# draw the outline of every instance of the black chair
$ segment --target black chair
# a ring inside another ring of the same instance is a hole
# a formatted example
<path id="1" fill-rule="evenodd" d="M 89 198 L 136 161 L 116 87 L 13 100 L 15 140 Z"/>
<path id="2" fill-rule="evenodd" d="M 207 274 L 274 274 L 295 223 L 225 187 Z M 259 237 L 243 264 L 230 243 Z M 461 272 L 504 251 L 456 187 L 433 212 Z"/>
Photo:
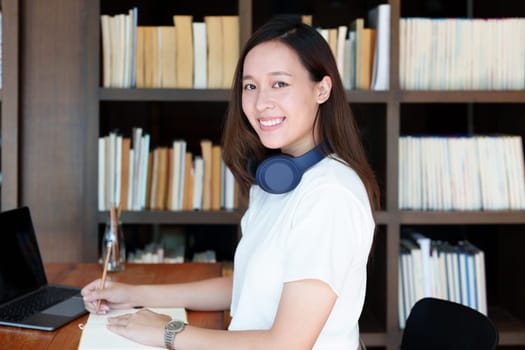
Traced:
<path id="1" fill-rule="evenodd" d="M 498 342 L 498 331 L 489 318 L 481 313 L 469 307 L 457 303 L 435 298 L 422 298 L 412 308 L 406 322 L 401 344 L 401 350 L 470 350 L 491 350 L 496 349 Z"/>

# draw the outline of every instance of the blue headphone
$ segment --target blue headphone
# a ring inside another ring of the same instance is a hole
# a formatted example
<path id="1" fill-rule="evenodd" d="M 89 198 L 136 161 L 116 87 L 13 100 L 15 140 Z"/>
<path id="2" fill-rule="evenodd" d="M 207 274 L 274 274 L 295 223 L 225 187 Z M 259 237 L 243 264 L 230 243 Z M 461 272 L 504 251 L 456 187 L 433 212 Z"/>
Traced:
<path id="1" fill-rule="evenodd" d="M 293 157 L 286 155 L 275 155 L 264 160 L 257 168 L 255 175 L 256 183 L 265 191 L 272 194 L 283 194 L 295 189 L 300 182 L 304 172 L 317 163 L 325 157 L 322 151 L 322 144 L 320 144 L 300 157 Z"/>

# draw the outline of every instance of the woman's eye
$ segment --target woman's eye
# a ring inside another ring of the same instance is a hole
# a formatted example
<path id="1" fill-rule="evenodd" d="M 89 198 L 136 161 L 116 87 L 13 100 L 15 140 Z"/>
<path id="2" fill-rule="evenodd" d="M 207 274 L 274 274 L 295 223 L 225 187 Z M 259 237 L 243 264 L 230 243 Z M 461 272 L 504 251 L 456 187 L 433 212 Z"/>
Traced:
<path id="1" fill-rule="evenodd" d="M 253 90 L 255 89 L 255 85 L 250 83 L 248 83 L 244 85 L 244 90 Z"/>
<path id="2" fill-rule="evenodd" d="M 284 82 L 280 81 L 279 82 L 275 82 L 273 86 L 276 88 L 281 88 L 287 86 L 288 84 Z"/>

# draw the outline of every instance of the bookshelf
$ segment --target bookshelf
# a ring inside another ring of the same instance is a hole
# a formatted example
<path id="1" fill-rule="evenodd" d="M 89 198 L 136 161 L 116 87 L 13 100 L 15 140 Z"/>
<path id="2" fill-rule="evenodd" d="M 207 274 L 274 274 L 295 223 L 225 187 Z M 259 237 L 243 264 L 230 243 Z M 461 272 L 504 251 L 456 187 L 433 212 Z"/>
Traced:
<path id="1" fill-rule="evenodd" d="M 347 96 L 364 136 L 365 145 L 382 187 L 381 209 L 375 213 L 378 228 L 374 252 L 371 259 L 368 292 L 361 324 L 362 335 L 368 348 L 393 350 L 398 348 L 402 334 L 398 326 L 397 303 L 397 265 L 401 231 L 406 228 L 426 230 L 432 237 L 451 240 L 467 237 L 486 250 L 487 282 L 489 314 L 500 331 L 500 348 L 516 349 L 525 347 L 525 284 L 521 281 L 525 268 L 520 249 L 524 244 L 525 213 L 512 211 L 484 212 L 445 212 L 399 211 L 398 206 L 398 140 L 400 135 L 421 133 L 440 134 L 465 132 L 502 133 L 517 133 L 525 138 L 525 91 L 404 91 L 399 84 L 399 18 L 403 16 L 458 16 L 491 17 L 525 16 L 525 4 L 522 0 L 500 1 L 477 1 L 472 5 L 444 1 L 390 0 L 391 10 L 390 87 L 388 91 L 347 91 Z M 75 57 L 77 67 L 69 67 L 67 72 L 82 70 L 80 87 L 67 96 L 74 96 L 74 107 L 66 106 L 66 111 L 82 110 L 74 126 L 67 120 L 58 127 L 68 128 L 85 143 L 85 148 L 78 147 L 74 138 L 66 143 L 81 160 L 80 172 L 62 165 L 54 172 L 62 175 L 57 179 L 52 179 L 53 162 L 34 160 L 30 154 L 37 148 L 33 143 L 17 152 L 17 140 L 8 144 L 3 136 L 2 170 L 16 171 L 14 175 L 4 174 L 4 185 L 2 189 L 2 208 L 17 205 L 17 189 L 23 186 L 22 203 L 33 204 L 40 217 L 46 217 L 49 202 L 38 198 L 30 192 L 37 186 L 27 179 L 17 183 L 18 154 L 27 171 L 46 169 L 43 180 L 50 181 L 52 189 L 60 188 L 57 183 L 67 181 L 69 189 L 80 187 L 79 191 L 73 193 L 75 206 L 63 201 L 63 196 L 49 200 L 77 220 L 58 223 L 60 229 L 73 232 L 65 239 L 81 241 L 83 245 L 69 259 L 95 261 L 98 257 L 100 231 L 108 213 L 97 211 L 97 138 L 115 128 L 127 132 L 139 123 L 150 131 L 158 145 L 181 134 L 194 143 L 204 135 L 218 140 L 221 118 L 228 101 L 228 90 L 158 89 L 122 89 L 101 87 L 100 14 L 122 13 L 137 5 L 145 24 L 159 25 L 170 21 L 165 17 L 177 13 L 190 13 L 197 17 L 207 14 L 239 14 L 241 44 L 254 29 L 276 12 L 313 13 L 314 24 L 327 25 L 339 24 L 360 16 L 366 16 L 367 11 L 381 2 L 343 1 L 332 2 L 310 1 L 271 2 L 259 0 L 244 0 L 221 2 L 205 1 L 196 5 L 191 0 L 162 5 L 147 1 L 130 0 L 108 1 L 75 0 L 57 16 L 65 23 L 80 22 L 80 44 L 71 44 L 73 49 L 84 50 L 85 58 Z M 175 212 L 161 211 L 125 212 L 121 218 L 130 230 L 137 228 L 137 235 L 152 236 L 150 228 L 173 224 L 200 228 L 199 238 L 220 244 L 224 237 L 234 241 L 242 210 L 231 212 Z M 2 94 L 2 133 L 6 133 L 9 125 L 17 129 L 19 111 L 12 105 L 9 113 L 7 101 L 18 101 L 17 76 L 11 78 L 15 88 L 7 90 L 7 79 Z M 22 66 L 28 77 L 21 89 L 28 106 L 38 106 L 37 79 L 41 76 Z M 37 19 L 36 12 L 46 10 L 35 0 L 24 10 L 28 15 L 27 24 Z M 57 239 L 46 233 L 43 238 L 45 250 L 52 256 Z M 70 86 L 67 74 L 60 74 L 59 85 L 64 91 Z M 39 52 L 28 44 L 29 66 Z M 28 42 L 33 45 L 40 36 L 28 30 Z M 42 35 L 51 37 L 59 31 L 52 26 Z M 17 1 L 2 0 L 3 11 Z M 36 114 L 29 109 L 29 121 L 38 121 Z M 42 219 L 45 232 L 51 231 L 49 222 Z M 14 54 L 4 41 L 5 54 Z M 52 64 L 56 54 L 45 58 L 47 63 Z M 44 111 L 51 115 L 56 110 L 48 106 Z M 34 24 L 42 27 L 51 26 L 48 22 Z M 74 30 L 69 39 L 78 39 Z M 37 134 L 29 129 L 26 133 L 30 136 Z M 71 179 L 81 178 L 80 185 Z"/>
<path id="2" fill-rule="evenodd" d="M 18 50 L 19 28 L 19 4 L 17 0 L 1 0 L 2 24 L 2 71 L 1 106 L 0 137 L 1 141 L 0 146 L 0 156 L 1 162 L 0 171 L 2 175 L 2 180 L 0 186 L 0 209 L 3 210 L 16 207 L 18 199 L 18 96 Z"/>
<path id="3" fill-rule="evenodd" d="M 221 122 L 227 106 L 230 91 L 226 89 L 203 89 L 143 88 L 122 89 L 101 87 L 97 80 L 93 82 L 93 88 L 97 91 L 92 100 L 96 108 L 92 111 L 100 118 L 91 120 L 89 128 L 91 141 L 116 129 L 128 136 L 133 127 L 142 127 L 151 137 L 151 148 L 159 146 L 171 146 L 171 142 L 177 138 L 186 140 L 188 149 L 195 154 L 200 154 L 199 143 L 201 139 L 210 139 L 215 144 L 219 144 Z M 121 217 L 125 225 L 124 230 L 131 236 L 137 236 L 136 241 L 158 238 L 158 234 L 166 225 L 184 230 L 186 241 L 194 241 L 195 248 L 200 247 L 216 250 L 218 260 L 232 260 L 234 248 L 238 240 L 238 224 L 242 215 L 242 209 L 237 210 L 203 211 L 192 212 L 184 211 L 124 211 Z M 205 1 L 197 5 L 190 1 L 183 1 L 170 4 L 162 4 L 143 1 L 101 1 L 93 11 L 99 15 L 125 13 L 134 6 L 138 7 L 138 25 L 147 26 L 173 25 L 173 15 L 192 15 L 195 22 L 203 21 L 205 16 L 215 16 L 232 15 L 239 16 L 240 42 L 245 41 L 251 31 L 250 2 L 230 0 L 219 4 L 212 1 Z M 106 211 L 98 211 L 91 205 L 97 201 L 96 193 L 86 198 L 90 221 L 97 223 L 99 234 L 107 215 Z M 101 64 L 94 59 L 102 55 L 98 38 L 91 38 L 92 58 L 96 65 L 95 71 L 101 71 Z M 99 29 L 99 18 L 91 17 L 93 28 Z M 89 176 L 96 183 L 97 176 L 96 169 L 91 169 Z M 93 246 L 88 254 L 91 257 L 97 255 L 98 246 Z M 90 143 L 90 148 L 96 158 L 97 143 Z M 191 259 L 191 253 L 196 251 L 191 251 L 185 257 Z M 122 118 L 121 114 L 126 114 L 127 118 Z"/>

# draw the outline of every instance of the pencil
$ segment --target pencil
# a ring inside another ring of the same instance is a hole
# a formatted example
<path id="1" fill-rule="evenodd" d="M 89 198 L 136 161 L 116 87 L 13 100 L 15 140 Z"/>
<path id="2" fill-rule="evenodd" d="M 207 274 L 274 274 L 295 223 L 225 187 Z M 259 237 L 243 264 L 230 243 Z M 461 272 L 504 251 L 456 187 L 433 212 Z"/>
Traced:
<path id="1" fill-rule="evenodd" d="M 107 248 L 106 256 L 105 258 L 103 272 L 99 289 L 103 289 L 104 287 L 108 269 L 109 259 L 111 253 L 112 247 L 112 242 L 109 242 Z M 96 308 L 96 313 L 98 313 L 100 307 L 101 301 L 102 300 L 98 298 Z"/>

